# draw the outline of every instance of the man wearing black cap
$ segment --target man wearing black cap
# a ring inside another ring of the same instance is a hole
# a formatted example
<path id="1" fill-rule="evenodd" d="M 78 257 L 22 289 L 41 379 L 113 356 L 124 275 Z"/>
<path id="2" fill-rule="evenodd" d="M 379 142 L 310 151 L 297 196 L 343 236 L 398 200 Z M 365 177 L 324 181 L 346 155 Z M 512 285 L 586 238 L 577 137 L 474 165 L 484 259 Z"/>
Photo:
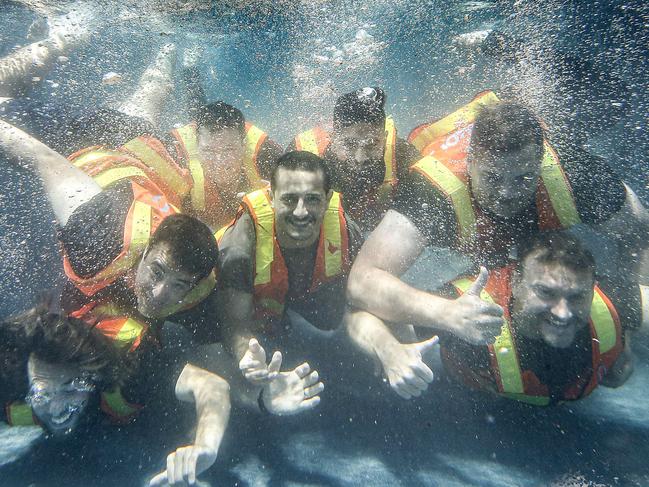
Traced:
<path id="1" fill-rule="evenodd" d="M 404 140 L 397 137 L 395 124 L 391 117 L 386 117 L 384 109 L 386 97 L 385 92 L 379 87 L 367 87 L 342 95 L 336 100 L 333 116 L 333 131 L 329 132 L 319 126 L 298 135 L 289 148 L 308 151 L 321 156 L 327 161 L 332 177 L 333 189 L 343 194 L 346 211 L 366 230 L 373 228 L 392 201 L 398 183 L 407 173 L 408 167 L 420 158 L 415 148 Z"/>

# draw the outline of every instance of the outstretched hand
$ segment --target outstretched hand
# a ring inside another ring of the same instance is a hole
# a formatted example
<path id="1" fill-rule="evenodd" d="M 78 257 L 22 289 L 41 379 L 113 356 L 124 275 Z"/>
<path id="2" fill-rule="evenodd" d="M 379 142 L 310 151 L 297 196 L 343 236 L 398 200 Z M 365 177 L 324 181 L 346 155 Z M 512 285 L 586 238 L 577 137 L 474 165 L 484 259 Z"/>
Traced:
<path id="1" fill-rule="evenodd" d="M 451 332 L 461 339 L 473 345 L 484 345 L 492 342 L 499 333 L 503 322 L 503 308 L 497 304 L 484 301 L 480 297 L 482 291 L 486 285 L 489 277 L 488 270 L 481 266 L 479 276 L 466 292 L 454 301 L 448 316 L 448 325 Z"/>
<path id="2" fill-rule="evenodd" d="M 264 349 L 255 338 L 251 338 L 249 342 L 248 349 L 242 358 L 239 363 L 239 367 L 246 379 L 254 385 L 263 386 L 277 377 L 282 363 L 282 355 L 280 351 L 275 351 L 269 363 L 266 363 L 266 353 Z"/>
<path id="3" fill-rule="evenodd" d="M 311 371 L 309 363 L 304 363 L 291 371 L 281 372 L 263 388 L 263 399 L 265 407 L 273 415 L 294 415 L 313 408 L 319 404 L 320 400 L 319 394 L 323 391 L 324 387 L 323 383 L 319 381 L 318 371 Z"/>
<path id="4" fill-rule="evenodd" d="M 175 486 L 195 485 L 196 481 L 196 477 L 213 465 L 217 456 L 217 452 L 212 449 L 197 445 L 192 445 L 179 448 L 167 457 L 167 469 L 153 477 L 149 483 L 149 487 L 154 487 L 166 485 Z"/>
<path id="5" fill-rule="evenodd" d="M 433 372 L 423 360 L 423 356 L 437 344 L 439 340 L 436 335 L 429 339 L 421 342 L 409 344 L 398 344 L 386 351 L 378 355 L 385 375 L 391 387 L 397 394 L 405 399 L 409 399 L 420 396 L 428 387 L 433 380 L 434 376 Z"/>

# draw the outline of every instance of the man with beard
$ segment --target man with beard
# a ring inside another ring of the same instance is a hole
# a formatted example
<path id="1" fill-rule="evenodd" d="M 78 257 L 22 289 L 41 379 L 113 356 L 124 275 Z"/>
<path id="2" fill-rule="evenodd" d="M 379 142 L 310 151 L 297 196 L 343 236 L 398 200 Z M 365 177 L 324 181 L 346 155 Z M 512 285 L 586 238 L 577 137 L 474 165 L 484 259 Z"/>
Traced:
<path id="1" fill-rule="evenodd" d="M 448 374 L 471 388 L 489 391 L 506 397 L 536 405 L 545 405 L 567 400 L 576 400 L 586 396 L 598 385 L 617 388 L 627 380 L 633 369 L 629 331 L 639 327 L 646 315 L 646 287 L 607 290 L 606 295 L 595 281 L 595 263 L 591 254 L 580 245 L 576 238 L 566 233 L 552 231 L 535 235 L 520 246 L 521 260 L 487 274 L 483 267 L 479 276 L 458 279 L 439 293 L 454 297 L 471 295 L 504 307 L 504 321 L 496 338 L 484 345 L 471 344 L 448 332 L 439 330 L 442 359 Z M 416 354 L 418 344 L 401 343 L 391 336 L 387 338 L 380 333 L 354 334 L 358 346 L 381 362 L 385 375 L 396 374 L 389 356 L 397 354 Z M 397 391 L 404 397 L 420 395 L 430 371 L 421 369 L 399 384 Z"/>
<path id="2" fill-rule="evenodd" d="M 327 165 L 320 157 L 306 151 L 294 151 L 281 156 L 272 174 L 270 189 L 256 191 L 245 196 L 235 222 L 226 230 L 220 243 L 222 264 L 217 295 L 221 320 L 230 344 L 246 377 L 253 382 L 260 382 L 272 377 L 282 360 L 281 354 L 276 352 L 267 366 L 265 352 L 258 341 L 286 342 L 281 347 L 297 346 L 299 355 L 304 355 L 303 345 L 288 337 L 294 329 L 286 314 L 288 308 L 298 313 L 320 330 L 334 330 L 340 325 L 346 304 L 345 293 L 346 278 L 353 257 L 361 242 L 360 232 L 342 210 L 341 196 L 331 189 Z M 315 373 L 310 375 L 314 394 L 322 390 Z M 328 334 L 315 332 L 320 338 Z M 323 348 L 321 340 L 316 346 Z"/>
<path id="3" fill-rule="evenodd" d="M 409 166 L 421 157 L 415 148 L 397 136 L 394 120 L 386 115 L 384 109 L 386 97 L 383 89 L 366 87 L 340 96 L 336 101 L 333 114 L 333 131 L 328 133 L 321 125 L 297 135 L 289 148 L 312 152 L 324 158 L 327 162 L 332 179 L 332 188 L 343 195 L 345 209 L 365 231 L 374 227 L 393 200 L 399 183 L 407 174 Z"/>
<path id="4" fill-rule="evenodd" d="M 634 369 L 630 346 L 630 331 L 639 328 L 646 310 L 639 287 L 604 291 L 595 281 L 595 263 L 592 255 L 579 244 L 575 237 L 559 232 L 547 232 L 536 236 L 520 246 L 521 260 L 504 268 L 492 271 L 481 295 L 482 299 L 500 304 L 505 310 L 505 321 L 495 341 L 486 346 L 474 346 L 450 336 L 440 338 L 442 357 L 446 370 L 457 379 L 471 387 L 496 393 L 502 396 L 536 405 L 547 405 L 562 401 L 582 399 L 598 386 L 618 387 L 624 384 Z M 474 278 L 453 281 L 456 293 L 462 294 L 474 283 Z"/>
<path id="5" fill-rule="evenodd" d="M 518 242 L 542 230 L 568 228 L 580 223 L 589 224 L 613 236 L 629 249 L 642 249 L 648 235 L 647 214 L 635 194 L 603 163 L 597 168 L 561 163 L 545 140 L 542 125 L 529 109 L 517 103 L 498 100 L 492 92 L 486 92 L 458 111 L 413 133 L 415 137 L 438 134 L 428 144 L 428 155 L 414 165 L 395 206 L 367 239 L 354 264 L 349 281 L 348 293 L 353 306 L 368 313 L 359 312 L 358 319 L 367 318 L 367 327 L 385 326 L 382 319 L 400 329 L 412 324 L 447 332 L 476 346 L 491 342 L 500 329 L 502 308 L 496 304 L 483 302 L 473 293 L 467 293 L 454 301 L 411 287 L 398 277 L 408 269 L 427 246 L 451 247 L 473 258 L 476 263 L 493 267 L 502 267 L 515 255 Z M 391 383 L 395 387 L 422 366 L 421 357 L 414 354 L 391 355 L 395 374 Z M 426 387 L 421 383 L 413 392 L 421 393 Z M 363 325 L 352 328 L 370 333 Z"/>

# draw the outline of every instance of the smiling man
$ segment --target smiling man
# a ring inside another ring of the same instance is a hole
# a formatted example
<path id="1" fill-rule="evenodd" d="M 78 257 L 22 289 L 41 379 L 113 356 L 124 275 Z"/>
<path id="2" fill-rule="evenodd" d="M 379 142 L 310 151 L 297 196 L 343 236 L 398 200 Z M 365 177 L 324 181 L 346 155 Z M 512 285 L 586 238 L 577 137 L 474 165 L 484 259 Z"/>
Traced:
<path id="1" fill-rule="evenodd" d="M 264 340 L 279 339 L 290 329 L 285 313 L 289 307 L 300 314 L 320 330 L 331 330 L 340 326 L 345 306 L 345 284 L 352 258 L 361 241 L 360 233 L 343 212 L 340 195 L 331 190 L 327 167 L 321 158 L 309 152 L 293 151 L 280 157 L 272 176 L 270 190 L 260 190 L 246 195 L 235 222 L 227 229 L 220 243 L 222 262 L 218 298 L 221 323 L 232 339 L 231 344 L 246 376 L 253 379 L 265 379 L 265 372 L 256 369 L 265 367 L 265 355 L 253 336 Z M 271 361 L 271 370 L 281 357 L 277 352 Z"/>
<path id="2" fill-rule="evenodd" d="M 442 358 L 449 373 L 471 387 L 496 393 L 505 397 L 537 405 L 545 405 L 566 400 L 576 400 L 586 396 L 598 385 L 617 388 L 627 380 L 633 369 L 629 332 L 640 326 L 644 312 L 638 287 L 606 294 L 595 282 L 595 263 L 591 254 L 582 247 L 574 237 L 561 232 L 549 232 L 535 236 L 520 246 L 521 260 L 516 264 L 492 271 L 481 297 L 499 304 L 505 309 L 505 320 L 495 341 L 486 346 L 472 346 L 450 335 L 441 337 Z M 470 288 L 475 278 L 466 278 L 452 282 L 456 293 L 462 294 Z"/>

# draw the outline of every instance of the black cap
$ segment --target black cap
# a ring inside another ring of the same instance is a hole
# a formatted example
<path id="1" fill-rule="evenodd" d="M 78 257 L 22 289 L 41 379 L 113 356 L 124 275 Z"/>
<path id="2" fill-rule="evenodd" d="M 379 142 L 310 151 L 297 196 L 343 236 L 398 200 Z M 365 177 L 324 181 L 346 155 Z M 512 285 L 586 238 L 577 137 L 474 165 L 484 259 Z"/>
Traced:
<path id="1" fill-rule="evenodd" d="M 384 108 L 386 97 L 385 93 L 381 88 L 375 87 L 366 87 L 350 93 L 341 95 L 337 100 L 334 109 L 333 120 L 334 128 L 347 127 L 359 123 L 384 124 L 386 118 Z"/>

